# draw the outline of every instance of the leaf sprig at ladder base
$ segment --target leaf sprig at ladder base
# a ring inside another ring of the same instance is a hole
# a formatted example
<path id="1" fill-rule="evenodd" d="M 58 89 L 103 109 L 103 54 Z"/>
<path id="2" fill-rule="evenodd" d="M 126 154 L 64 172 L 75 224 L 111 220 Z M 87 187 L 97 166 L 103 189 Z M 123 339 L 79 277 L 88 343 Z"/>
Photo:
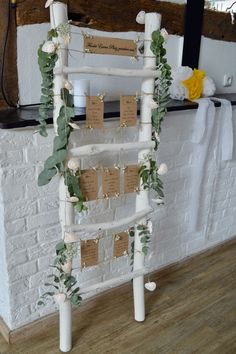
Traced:
<path id="1" fill-rule="evenodd" d="M 147 256 L 148 252 L 148 245 L 150 241 L 151 237 L 151 234 L 149 229 L 148 224 L 138 224 L 136 227 L 138 234 L 140 238 L 140 241 L 142 245 L 142 253 L 145 255 L 143 256 Z M 130 265 L 133 266 L 135 249 L 135 243 L 133 239 L 131 243 L 131 248 L 130 257 L 131 261 Z M 135 227 L 130 227 L 128 231 L 129 236 L 132 238 L 134 238 L 135 234 Z"/>
<path id="2" fill-rule="evenodd" d="M 50 288 L 50 291 L 45 292 L 40 298 L 37 304 L 40 306 L 45 305 L 46 300 L 50 298 L 54 297 L 59 294 L 64 294 L 65 298 L 70 299 L 71 304 L 75 306 L 79 306 L 82 300 L 81 295 L 80 297 L 79 292 L 80 288 L 77 286 L 77 282 L 76 278 L 69 273 L 66 273 L 63 269 L 63 265 L 68 261 L 72 261 L 73 256 L 76 254 L 76 250 L 74 244 L 66 244 L 62 241 L 56 245 L 56 257 L 54 261 L 54 265 L 50 266 L 54 269 L 54 273 L 47 276 L 48 280 L 44 285 Z"/>

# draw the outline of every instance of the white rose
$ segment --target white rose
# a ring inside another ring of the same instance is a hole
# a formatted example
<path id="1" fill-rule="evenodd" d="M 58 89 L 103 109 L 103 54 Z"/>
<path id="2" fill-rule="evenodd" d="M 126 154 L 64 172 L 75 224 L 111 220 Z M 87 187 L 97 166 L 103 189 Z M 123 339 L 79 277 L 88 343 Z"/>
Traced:
<path id="1" fill-rule="evenodd" d="M 152 109 L 157 109 L 158 108 L 158 104 L 152 99 L 151 98 L 148 104 L 148 106 Z"/>
<path id="2" fill-rule="evenodd" d="M 206 76 L 205 78 L 204 76 L 203 83 L 203 87 L 202 96 L 205 97 L 213 96 L 216 90 L 216 87 L 214 82 L 211 77 Z"/>
<path id="3" fill-rule="evenodd" d="M 72 243 L 78 241 L 78 239 L 75 233 L 66 233 L 64 241 L 66 243 Z"/>
<path id="4" fill-rule="evenodd" d="M 67 201 L 73 203 L 75 203 L 79 201 L 79 199 L 77 197 L 73 196 L 68 198 L 67 197 Z"/>
<path id="5" fill-rule="evenodd" d="M 163 37 L 165 42 L 167 42 L 169 34 L 168 36 L 168 33 L 165 28 L 162 28 L 160 32 L 162 36 Z"/>
<path id="6" fill-rule="evenodd" d="M 167 173 L 168 169 L 166 164 L 164 163 L 162 163 L 159 167 L 157 172 L 158 172 L 159 175 L 163 175 Z"/>
<path id="7" fill-rule="evenodd" d="M 66 298 L 66 295 L 63 293 L 59 293 L 54 295 L 54 299 L 58 304 L 62 304 L 61 303 L 65 302 Z"/>
<path id="8" fill-rule="evenodd" d="M 51 54 L 49 53 L 54 53 L 56 49 L 56 48 L 55 44 L 51 41 L 47 41 L 43 44 L 42 49 L 42 51 Z"/>
<path id="9" fill-rule="evenodd" d="M 47 0 L 45 4 L 45 8 L 47 8 L 51 5 L 53 4 L 54 0 Z"/>
<path id="10" fill-rule="evenodd" d="M 67 163 L 68 168 L 74 171 L 77 171 L 79 168 L 79 162 L 76 158 L 72 158 L 68 161 L 68 165 Z"/>

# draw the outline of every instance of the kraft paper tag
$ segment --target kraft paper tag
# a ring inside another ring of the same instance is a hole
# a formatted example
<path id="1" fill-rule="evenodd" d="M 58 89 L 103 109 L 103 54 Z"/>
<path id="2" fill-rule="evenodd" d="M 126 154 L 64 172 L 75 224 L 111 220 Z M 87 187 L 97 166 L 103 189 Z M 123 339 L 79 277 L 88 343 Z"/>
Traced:
<path id="1" fill-rule="evenodd" d="M 88 170 L 82 170 L 80 178 L 80 187 L 83 195 L 86 201 L 95 200 L 98 198 L 98 178 L 97 171 L 90 169 L 86 169 Z"/>
<path id="2" fill-rule="evenodd" d="M 104 198 L 109 197 L 115 196 L 119 196 L 120 192 L 120 170 L 115 168 L 111 168 L 109 169 L 105 169 L 102 174 L 102 178 L 103 194 Z"/>
<path id="3" fill-rule="evenodd" d="M 139 173 L 139 165 L 129 165 L 127 166 L 126 166 L 124 174 L 124 193 L 130 193 L 137 192 L 139 189 L 139 184 L 140 180 Z"/>
<path id="4" fill-rule="evenodd" d="M 95 128 L 99 129 L 103 128 L 104 107 L 104 102 L 100 99 L 102 98 L 95 96 L 87 96 L 86 99 L 86 126 L 89 128 Z"/>
<path id="5" fill-rule="evenodd" d="M 136 96 L 128 95 L 124 95 L 126 96 L 120 96 L 120 122 L 121 126 L 136 126 L 137 122 L 137 103 Z"/>
<path id="6" fill-rule="evenodd" d="M 114 244 L 113 253 L 113 257 L 120 257 L 128 254 L 128 248 L 129 240 L 128 233 L 126 232 L 119 232 L 121 233 L 116 233 L 114 236 Z"/>
<path id="7" fill-rule="evenodd" d="M 82 268 L 87 267 L 94 266 L 98 264 L 98 249 L 99 241 L 96 239 L 92 239 L 85 241 L 81 241 L 81 266 Z"/>
<path id="8" fill-rule="evenodd" d="M 86 37 L 85 35 L 84 40 L 84 51 L 87 53 L 96 54 L 117 55 L 133 57 L 136 57 L 137 53 L 137 44 L 132 40 L 123 39 L 117 38 L 102 37 L 98 36 Z"/>

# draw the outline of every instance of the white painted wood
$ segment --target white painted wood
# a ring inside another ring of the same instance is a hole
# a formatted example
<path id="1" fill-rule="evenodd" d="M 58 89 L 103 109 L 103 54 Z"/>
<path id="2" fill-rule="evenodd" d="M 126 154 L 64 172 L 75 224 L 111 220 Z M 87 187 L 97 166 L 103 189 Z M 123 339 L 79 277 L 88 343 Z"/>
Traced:
<path id="1" fill-rule="evenodd" d="M 59 317 L 60 327 L 59 325 L 60 331 L 60 350 L 63 352 L 68 352 L 71 350 L 72 346 L 72 334 L 71 336 L 72 330 L 72 317 L 71 304 L 69 299 L 66 299 L 65 302 L 60 303 L 59 306 Z"/>
<path id="2" fill-rule="evenodd" d="M 63 352 L 67 352 L 71 350 L 72 346 L 72 324 L 71 305 L 68 299 L 63 303 L 61 303 L 59 307 L 60 329 L 60 350 Z M 57 134 L 57 120 L 61 106 L 64 104 L 60 97 L 60 92 L 63 85 L 64 80 L 68 77 L 63 73 L 54 77 L 54 102 L 53 119 L 55 134 Z M 59 2 L 54 2 L 50 7 L 50 18 L 51 28 L 58 27 L 60 24 L 68 22 L 67 11 L 67 5 Z M 74 222 L 74 214 L 73 205 L 68 203 L 60 202 L 59 209 L 59 213 L 60 221 L 63 231 L 63 224 Z M 60 67 L 62 65 L 68 65 L 68 52 L 64 51 L 58 50 L 58 54 L 59 58 L 56 64 L 56 67 Z M 67 196 L 66 186 L 65 186 L 63 177 L 61 177 L 59 187 L 59 200 L 66 200 Z M 64 42 L 62 37 L 58 36 L 59 37 L 52 39 L 57 45 L 66 46 Z M 64 232 L 62 236 L 64 239 Z"/>
<path id="3" fill-rule="evenodd" d="M 54 105 L 53 116 L 54 128 L 56 134 L 57 132 L 57 120 L 59 113 L 60 107 L 62 106 L 63 102 L 60 97 L 60 91 L 63 86 L 63 82 L 68 76 L 64 73 L 60 73 L 60 75 L 54 75 L 54 89 L 53 87 L 54 94 Z M 67 5 L 60 2 L 54 2 L 50 7 L 50 20 L 51 28 L 57 27 L 62 23 L 67 23 L 68 21 L 67 9 Z M 63 65 L 68 65 L 68 50 L 62 50 L 58 49 L 58 54 L 59 58 L 56 64 L 55 68 L 59 68 Z M 59 47 L 61 46 L 67 49 L 68 45 L 64 42 L 62 37 L 58 36 L 57 38 L 53 38 L 54 43 L 56 43 Z"/>
<path id="4" fill-rule="evenodd" d="M 148 93 L 151 95 L 143 95 L 141 102 L 141 125 L 139 133 L 139 141 L 150 141 L 152 132 L 151 119 L 152 111 L 149 104 L 154 88 L 154 78 L 148 78 L 143 80 L 141 88 L 142 92 Z M 161 15 L 154 13 L 146 13 L 145 16 L 144 51 L 144 69 L 149 68 L 155 69 L 156 59 L 150 48 L 152 32 L 160 27 L 161 19 Z M 144 286 L 144 277 L 142 275 L 134 279 L 133 284 L 134 308 L 134 314 L 135 320 L 140 322 L 145 320 Z M 144 268 L 144 256 L 142 252 L 141 253 L 142 247 L 137 229 L 135 235 L 135 251 L 134 258 L 134 271 Z M 136 212 L 143 210 L 149 206 L 149 192 L 143 190 L 136 196 Z M 146 149 L 141 151 L 140 150 L 138 157 L 139 161 L 142 161 L 151 150 Z"/>
<path id="5" fill-rule="evenodd" d="M 139 212 L 138 212 L 131 216 L 118 220 L 104 223 L 90 224 L 69 224 L 65 226 L 65 231 L 68 232 L 92 232 L 101 231 L 112 230 L 118 228 L 122 226 L 131 225 L 138 220 L 146 216 L 154 210 L 149 206 L 149 207 Z M 83 239 L 83 236 L 81 236 L 80 239 Z"/>
<path id="6" fill-rule="evenodd" d="M 56 76 L 66 74 L 66 75 L 71 74 L 87 74 L 104 75 L 109 76 L 130 77 L 145 77 L 154 78 L 159 76 L 160 75 L 160 71 L 153 69 L 147 68 L 142 70 L 138 69 L 125 69 L 117 68 L 95 67 L 90 66 L 92 67 L 87 66 L 81 67 L 72 67 L 63 66 L 55 68 L 54 73 Z"/>
<path id="7" fill-rule="evenodd" d="M 88 287 L 82 288 L 84 287 L 81 288 L 79 293 L 82 294 L 89 293 L 89 292 L 103 289 L 114 288 L 112 287 L 117 286 L 120 284 L 127 282 L 132 279 L 134 279 L 137 277 L 143 276 L 148 273 L 148 270 L 145 268 L 132 272 L 120 276 L 116 278 L 115 278 L 92 285 Z"/>
<path id="8" fill-rule="evenodd" d="M 101 153 L 106 152 L 110 152 L 129 151 L 134 150 L 149 149 L 148 152 L 151 148 L 152 150 L 155 146 L 155 142 L 150 140 L 151 141 L 139 142 L 124 143 L 112 144 L 94 144 L 81 146 L 76 148 L 70 149 L 70 154 L 74 157 L 79 157 L 95 155 Z"/>

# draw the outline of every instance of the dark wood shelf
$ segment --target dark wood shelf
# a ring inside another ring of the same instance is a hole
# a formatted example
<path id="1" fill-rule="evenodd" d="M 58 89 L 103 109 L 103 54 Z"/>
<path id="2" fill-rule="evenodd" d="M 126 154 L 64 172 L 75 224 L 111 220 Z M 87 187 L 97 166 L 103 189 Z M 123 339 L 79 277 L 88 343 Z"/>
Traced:
<path id="1" fill-rule="evenodd" d="M 26 127 L 31 126 L 35 126 L 39 123 L 36 120 L 38 113 L 38 106 L 29 106 L 16 109 L 8 109 L 0 111 L 0 129 L 12 129 Z M 170 100 L 170 101 L 167 107 L 168 112 L 182 111 L 185 110 L 197 109 L 198 106 L 197 103 L 185 100 L 185 101 Z M 115 101 L 111 102 L 105 102 L 104 119 L 113 118 L 119 117 L 119 101 Z M 84 121 L 86 117 L 85 113 L 85 109 L 75 108 L 76 115 L 74 121 Z M 219 94 L 214 97 L 224 98 L 231 101 L 232 105 L 236 105 L 236 94 Z M 52 124 L 53 120 L 50 117 L 47 121 L 48 124 Z M 220 106 L 220 102 L 215 102 L 215 106 L 218 107 Z M 138 110 L 138 114 L 140 113 Z"/>

